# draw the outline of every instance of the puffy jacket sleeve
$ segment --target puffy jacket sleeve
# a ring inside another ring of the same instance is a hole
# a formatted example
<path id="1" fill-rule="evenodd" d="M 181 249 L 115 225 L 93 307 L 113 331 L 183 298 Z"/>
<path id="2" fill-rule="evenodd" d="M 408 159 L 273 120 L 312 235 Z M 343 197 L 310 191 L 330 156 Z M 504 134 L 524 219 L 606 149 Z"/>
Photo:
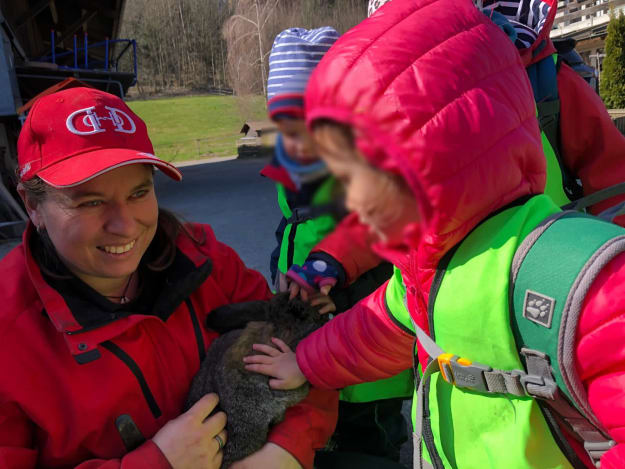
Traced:
<path id="1" fill-rule="evenodd" d="M 4 469 L 25 469 L 36 468 L 38 452 L 34 447 L 34 426 L 17 405 L 10 403 L 3 403 L 0 407 L 0 467 Z M 149 440 L 137 449 L 126 454 L 123 458 L 106 460 L 100 459 L 92 459 L 81 463 L 74 467 L 81 469 L 171 469 L 171 466 L 156 444 Z"/>
<path id="2" fill-rule="evenodd" d="M 353 282 L 365 272 L 377 266 L 381 261 L 380 257 L 373 252 L 371 248 L 372 241 L 368 227 L 359 221 L 357 214 L 353 213 L 347 216 L 335 227 L 334 231 L 327 236 L 314 247 L 311 251 L 311 257 L 316 253 L 324 253 L 330 256 L 337 261 L 344 270 L 346 283 L 348 284 Z"/>
<path id="3" fill-rule="evenodd" d="M 596 416 L 617 444 L 601 458 L 601 469 L 615 469 L 625 467 L 625 254 L 621 254 L 610 262 L 600 273 L 591 287 L 584 303 L 577 333 L 576 356 L 579 372 L 588 394 L 588 400 Z"/>
<path id="4" fill-rule="evenodd" d="M 562 154 L 566 165 L 582 182 L 585 194 L 589 194 L 618 183 L 625 181 L 625 166 L 622 161 L 625 156 L 625 138 L 616 127 L 612 121 L 603 102 L 590 86 L 573 70 L 567 64 L 562 64 L 558 77 L 558 88 L 561 102 L 560 125 Z M 625 197 L 602 202 L 591 208 L 592 212 L 596 214 L 614 205 Z"/>
<path id="5" fill-rule="evenodd" d="M 271 430 L 268 440 L 282 447 L 294 456 L 305 469 L 312 469 L 315 450 L 324 447 L 334 430 L 338 416 L 338 392 L 316 389 L 312 389 L 306 399 L 297 405 L 288 409 L 285 415 L 285 419 Z M 212 252 L 215 277 L 222 287 L 228 298 L 230 303 L 269 299 L 272 295 L 265 279 L 260 273 L 252 269 L 247 268 L 233 249 L 222 243 L 218 243 L 217 249 Z"/>
<path id="6" fill-rule="evenodd" d="M 359 383 L 378 380 L 392 376 L 411 367 L 414 337 L 401 329 L 393 321 L 386 310 L 384 299 L 386 283 L 347 311 L 338 316 L 300 342 L 296 351 L 298 365 L 311 384 L 322 389 L 336 389 Z"/>

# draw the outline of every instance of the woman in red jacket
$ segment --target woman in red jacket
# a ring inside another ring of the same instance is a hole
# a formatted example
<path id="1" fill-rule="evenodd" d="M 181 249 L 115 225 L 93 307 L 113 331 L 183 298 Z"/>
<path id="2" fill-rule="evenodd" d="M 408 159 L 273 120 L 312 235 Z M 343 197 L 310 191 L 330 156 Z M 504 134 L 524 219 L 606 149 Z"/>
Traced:
<path id="1" fill-rule="evenodd" d="M 181 414 L 190 383 L 216 333 L 203 327 L 208 313 L 223 304 L 270 298 L 269 289 L 262 275 L 246 268 L 233 250 L 217 241 L 207 225 L 182 225 L 172 215 L 158 207 L 153 184 L 154 166 L 178 181 L 182 177 L 176 168 L 154 156 L 144 123 L 117 97 L 89 88 L 73 88 L 40 98 L 32 108 L 19 138 L 19 190 L 31 218 L 22 243 L 0 262 L 2 309 L 0 316 L 0 361 L 4 375 L 0 383 L 0 467 L 21 469 L 38 467 L 219 468 L 226 437 L 224 412 L 214 412 L 219 396 L 207 395 L 185 414 Z M 311 468 L 315 449 L 324 446 L 336 422 L 337 395 L 313 389 L 306 400 L 288 410 L 284 421 L 271 430 L 267 444 L 259 451 L 231 467 Z"/>
<path id="2" fill-rule="evenodd" d="M 559 208 L 544 194 L 546 168 L 530 85 L 520 56 L 505 35 L 468 0 L 393 0 L 376 14 L 345 34 L 325 56 L 311 77 L 306 96 L 307 118 L 322 156 L 333 173 L 346 184 L 346 204 L 378 235 L 377 253 L 401 268 L 406 287 L 406 302 L 414 324 L 438 339 L 461 338 L 467 359 L 483 363 L 480 355 L 502 355 L 515 347 L 509 322 L 508 283 L 512 258 L 524 235 Z M 579 393 L 585 395 L 595 423 L 612 440 L 606 445 L 590 445 L 584 450 L 561 420 L 547 422 L 537 407 L 526 413 L 521 411 L 528 401 L 532 407 L 538 401 L 459 389 L 438 380 L 426 396 L 444 404 L 423 415 L 414 430 L 425 438 L 426 458 L 435 468 L 497 468 L 594 467 L 599 458 L 602 469 L 625 468 L 625 348 L 622 341 L 625 322 L 625 254 L 619 253 L 600 269 L 584 296 L 570 354 L 579 379 Z M 410 365 L 414 341 L 386 311 L 383 292 L 376 292 L 302 341 L 294 354 L 277 340 L 277 348 L 255 346 L 263 355 L 245 358 L 249 369 L 273 376 L 271 386 L 287 389 L 306 380 L 321 388 L 339 388 L 359 382 L 385 378 Z M 448 406 L 459 393 L 471 398 L 503 402 L 500 414 L 480 415 L 477 408 Z M 455 323 L 437 323 L 436 314 L 451 311 L 464 318 L 463 327 Z M 491 428 L 502 422 L 513 437 L 499 445 Z M 420 338 L 418 361 L 425 370 L 430 361 Z M 452 277 L 471 265 L 476 275 Z M 469 433 L 454 422 L 475 423 Z M 415 464 L 423 464 L 417 439 Z M 490 337 L 499 335 L 510 340 L 494 344 Z M 487 318 L 502 318 L 497 330 Z M 505 257 L 490 256 L 508 247 Z M 475 454 L 482 456 L 478 463 L 470 463 Z M 477 267 L 473 259 L 484 260 Z"/>

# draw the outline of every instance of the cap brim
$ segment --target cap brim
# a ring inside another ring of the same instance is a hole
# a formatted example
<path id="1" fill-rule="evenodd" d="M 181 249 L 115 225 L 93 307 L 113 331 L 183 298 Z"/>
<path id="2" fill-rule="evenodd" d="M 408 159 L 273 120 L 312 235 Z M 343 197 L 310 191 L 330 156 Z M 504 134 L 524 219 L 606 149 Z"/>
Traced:
<path id="1" fill-rule="evenodd" d="M 117 168 L 131 164 L 150 164 L 155 166 L 172 179 L 179 181 L 182 179 L 182 175 L 176 167 L 169 163 L 162 160 L 151 154 L 127 149 L 114 149 L 98 150 L 84 153 L 70 157 L 40 171 L 36 175 L 50 185 L 58 188 L 75 186 L 86 182 L 100 175 Z"/>

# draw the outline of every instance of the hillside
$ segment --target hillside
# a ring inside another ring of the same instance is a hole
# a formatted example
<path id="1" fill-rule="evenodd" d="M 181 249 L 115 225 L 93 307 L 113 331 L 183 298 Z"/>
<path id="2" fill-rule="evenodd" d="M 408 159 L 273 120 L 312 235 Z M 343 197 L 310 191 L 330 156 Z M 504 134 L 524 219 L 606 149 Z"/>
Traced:
<path id="1" fill-rule="evenodd" d="M 181 97 L 145 100 L 141 101 L 129 101 L 127 105 L 146 122 L 150 137 L 154 145 L 156 155 L 169 161 L 182 161 L 213 157 L 231 156 L 236 154 L 236 140 L 242 136 L 239 132 L 244 122 L 248 120 L 262 120 L 266 118 L 265 101 L 261 96 L 240 98 L 231 96 L 189 96 Z"/>

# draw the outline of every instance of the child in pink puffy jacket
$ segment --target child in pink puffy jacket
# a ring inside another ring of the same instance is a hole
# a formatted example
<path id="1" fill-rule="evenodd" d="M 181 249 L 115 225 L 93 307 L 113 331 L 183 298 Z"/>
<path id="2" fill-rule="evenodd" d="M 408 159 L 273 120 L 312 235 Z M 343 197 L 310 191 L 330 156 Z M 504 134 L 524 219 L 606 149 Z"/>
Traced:
<path id="1" fill-rule="evenodd" d="M 508 324 L 508 277 L 516 247 L 544 220 L 559 213 L 558 207 L 544 194 L 546 168 L 530 84 L 519 54 L 506 36 L 468 0 L 394 0 L 382 10 L 344 35 L 317 66 L 306 93 L 306 119 L 327 167 L 346 185 L 346 204 L 377 236 L 376 251 L 401 269 L 406 285 L 406 303 L 416 328 L 422 331 L 415 356 L 423 370 L 428 369 L 419 391 L 433 382 L 428 365 L 456 359 L 439 355 L 432 362 L 429 336 L 463 350 L 462 367 L 516 352 L 509 326 L 495 330 L 494 324 Z M 568 416 L 546 412 L 551 402 L 504 393 L 483 394 L 472 387 L 460 389 L 438 379 L 414 406 L 415 467 L 472 468 L 594 467 L 600 462 L 602 469 L 625 467 L 625 341 L 625 254 L 618 252 L 597 271 L 580 305 L 573 346 L 567 358 L 573 361 L 579 383 L 578 393 L 586 399 L 585 420 L 570 427 Z M 246 358 L 247 368 L 273 377 L 269 383 L 276 389 L 295 388 L 307 380 L 316 387 L 333 389 L 390 376 L 413 362 L 414 339 L 388 316 L 383 293 L 376 292 L 301 342 L 295 353 L 275 338 L 274 346 L 254 345 L 260 354 Z M 457 395 L 482 403 L 498 401 L 501 413 L 480 416 L 480 408 L 453 407 Z M 437 322 L 437 315 L 462 317 L 464 325 Z M 563 246 L 576 240 L 566 236 Z M 472 275 L 453 277 L 468 270 Z M 472 431 L 461 431 L 473 422 Z M 496 445 L 503 434 L 508 438 Z"/>

